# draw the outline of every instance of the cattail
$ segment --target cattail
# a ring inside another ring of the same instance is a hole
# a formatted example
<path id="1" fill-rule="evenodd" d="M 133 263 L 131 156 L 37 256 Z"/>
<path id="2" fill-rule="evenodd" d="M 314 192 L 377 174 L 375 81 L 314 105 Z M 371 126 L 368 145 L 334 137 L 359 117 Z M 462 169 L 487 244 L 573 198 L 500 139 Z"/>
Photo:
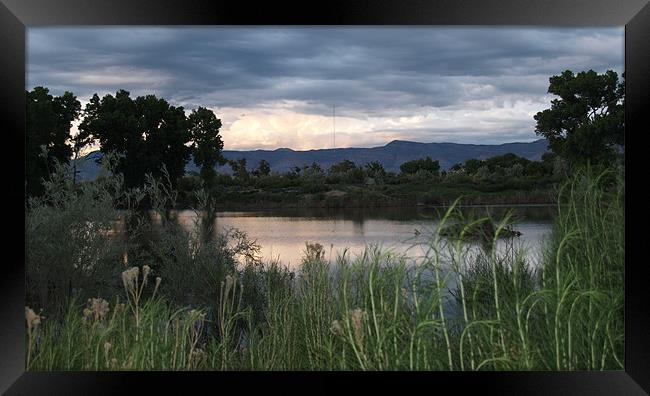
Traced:
<path id="1" fill-rule="evenodd" d="M 29 307 L 25 307 L 25 316 L 27 324 L 28 330 L 30 334 L 37 329 L 41 322 L 42 317 L 38 315 L 30 308 Z"/>
<path id="2" fill-rule="evenodd" d="M 338 336 L 343 335 L 343 328 L 340 321 L 338 320 L 334 320 L 331 325 L 330 330 L 333 334 L 338 335 Z"/>
<path id="3" fill-rule="evenodd" d="M 359 348 L 363 350 L 363 343 L 364 333 L 362 328 L 362 324 L 365 313 L 362 309 L 356 308 L 350 312 L 352 326 L 356 343 Z"/>

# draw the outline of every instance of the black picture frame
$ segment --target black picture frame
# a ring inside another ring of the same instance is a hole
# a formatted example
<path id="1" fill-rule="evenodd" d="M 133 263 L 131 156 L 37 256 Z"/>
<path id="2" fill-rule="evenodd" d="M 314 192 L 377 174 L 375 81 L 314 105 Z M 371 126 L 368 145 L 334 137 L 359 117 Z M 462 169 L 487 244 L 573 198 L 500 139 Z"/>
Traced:
<path id="1" fill-rule="evenodd" d="M 407 391 L 416 384 L 437 392 L 450 386 L 457 391 L 471 387 L 483 393 L 513 394 L 630 395 L 650 393 L 650 295 L 643 272 L 644 225 L 647 221 L 647 211 L 637 211 L 644 196 L 641 183 L 627 183 L 626 206 L 635 216 L 626 216 L 625 331 L 625 370 L 601 372 L 433 372 L 406 374 L 390 372 L 374 373 L 222 373 L 205 372 L 179 373 L 157 372 L 25 372 L 24 282 L 24 212 L 11 209 L 24 206 L 25 34 L 27 27 L 50 25 L 412 25 L 543 25 L 566 26 L 625 26 L 626 118 L 626 178 L 631 179 L 636 171 L 640 181 L 644 177 L 642 136 L 646 129 L 642 112 L 647 108 L 650 89 L 650 6 L 647 0 L 610 1 L 606 0 L 415 0 L 345 0 L 293 3 L 236 1 L 129 0 L 0 0 L 0 126 L 3 132 L 4 197 L 9 197 L 5 216 L 11 219 L 11 225 L 5 228 L 6 250 L 13 253 L 4 260 L 0 288 L 2 307 L 0 312 L 0 390 L 12 395 L 35 394 L 111 394 L 150 391 L 152 386 L 163 387 L 176 385 L 188 390 L 190 385 L 204 385 L 213 393 L 223 389 L 224 384 L 236 385 L 241 391 L 253 386 L 303 392 L 348 390 L 351 385 L 361 385 L 366 392 L 374 388 Z"/>

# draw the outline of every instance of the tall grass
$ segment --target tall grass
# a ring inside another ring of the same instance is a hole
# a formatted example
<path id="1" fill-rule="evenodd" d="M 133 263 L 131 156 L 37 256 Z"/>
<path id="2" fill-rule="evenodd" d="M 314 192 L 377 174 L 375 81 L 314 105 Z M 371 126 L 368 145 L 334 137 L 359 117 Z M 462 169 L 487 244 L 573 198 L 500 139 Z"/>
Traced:
<path id="1" fill-rule="evenodd" d="M 127 297 L 128 288 L 111 302 L 109 311 L 99 315 L 91 300 L 86 308 L 72 301 L 63 320 L 29 325 L 28 369 L 161 370 L 587 370 L 623 369 L 624 180 L 611 171 L 597 175 L 587 171 L 575 175 L 558 193 L 558 210 L 553 230 L 539 263 L 531 263 L 531 258 L 519 245 L 498 243 L 500 234 L 511 220 L 507 216 L 497 223 L 493 241 L 476 250 L 461 239 L 453 240 L 439 235 L 446 223 L 462 220 L 457 207 L 451 206 L 437 228 L 421 243 L 425 254 L 417 261 L 370 245 L 361 256 L 351 257 L 346 253 L 333 260 L 327 259 L 324 247 L 307 243 L 301 268 L 294 274 L 276 263 L 251 262 L 224 275 L 222 280 L 206 286 L 215 291 L 214 304 L 182 308 L 163 293 L 139 302 L 136 310 L 118 304 Z M 144 284 L 144 271 L 139 271 L 140 284 Z M 166 280 L 163 275 L 160 288 L 163 292 Z"/>

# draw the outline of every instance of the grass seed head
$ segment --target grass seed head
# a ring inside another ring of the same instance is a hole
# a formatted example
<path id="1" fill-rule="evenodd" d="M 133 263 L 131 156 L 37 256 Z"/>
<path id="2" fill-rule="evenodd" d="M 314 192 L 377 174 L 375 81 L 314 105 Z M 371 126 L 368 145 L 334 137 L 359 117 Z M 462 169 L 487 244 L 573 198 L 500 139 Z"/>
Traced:
<path id="1" fill-rule="evenodd" d="M 132 267 L 122 272 L 122 278 L 124 285 L 125 289 L 130 293 L 135 292 L 136 286 L 136 281 L 138 277 L 139 273 L 139 267 Z"/>
<path id="2" fill-rule="evenodd" d="M 98 321 L 104 319 L 107 315 L 110 310 L 109 303 L 105 300 L 101 298 L 93 298 L 89 300 L 90 309 L 92 313 L 94 320 Z"/>
<path id="3" fill-rule="evenodd" d="M 355 340 L 359 348 L 362 349 L 364 334 L 362 324 L 363 326 L 363 320 L 365 315 L 365 311 L 360 308 L 356 308 L 350 312 L 352 328 L 354 333 Z"/>
<path id="4" fill-rule="evenodd" d="M 36 330 L 40 324 L 43 317 L 37 314 L 30 308 L 26 306 L 25 309 L 25 316 L 28 328 L 28 330 L 31 334 L 31 332 Z"/>
<path id="5" fill-rule="evenodd" d="M 153 292 L 154 297 L 161 283 L 162 279 L 161 277 L 156 277 L 154 290 Z"/>
<path id="6" fill-rule="evenodd" d="M 405 301 L 408 301 L 409 297 L 408 292 L 406 288 L 402 287 L 400 290 L 402 299 Z"/>
<path id="7" fill-rule="evenodd" d="M 234 285 L 235 283 L 235 279 L 233 276 L 229 275 L 227 275 L 225 279 L 226 279 L 225 284 L 225 295 L 227 296 Z"/>
<path id="8" fill-rule="evenodd" d="M 91 309 L 86 307 L 86 308 L 83 309 L 83 318 L 84 322 L 87 322 L 91 320 L 93 314 Z"/>
<path id="9" fill-rule="evenodd" d="M 144 265 L 143 268 L 143 282 L 146 282 L 150 273 L 151 273 L 151 269 L 148 265 Z"/>
<path id="10" fill-rule="evenodd" d="M 343 334 L 343 328 L 340 321 L 338 320 L 334 320 L 331 325 L 330 330 L 332 333 L 338 336 L 344 335 Z"/>
<path id="11" fill-rule="evenodd" d="M 196 367 L 205 361 L 207 357 L 207 354 L 204 350 L 200 348 L 195 348 L 197 349 L 192 350 L 190 358 L 192 366 Z"/>
<path id="12" fill-rule="evenodd" d="M 109 352 L 112 347 L 112 344 L 108 341 L 104 343 L 104 351 L 107 356 Z"/>

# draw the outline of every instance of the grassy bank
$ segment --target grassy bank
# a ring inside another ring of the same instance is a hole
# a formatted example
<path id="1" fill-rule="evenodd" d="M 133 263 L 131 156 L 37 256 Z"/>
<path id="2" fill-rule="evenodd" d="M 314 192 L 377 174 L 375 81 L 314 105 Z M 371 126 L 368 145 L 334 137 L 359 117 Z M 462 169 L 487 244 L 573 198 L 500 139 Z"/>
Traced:
<path id="1" fill-rule="evenodd" d="M 300 208 L 331 208 L 335 209 L 356 208 L 379 208 L 402 207 L 431 206 L 450 206 L 458 196 L 463 196 L 463 203 L 467 205 L 515 205 L 538 204 L 552 204 L 555 197 L 554 188 L 550 187 L 538 190 L 518 190 L 482 191 L 467 187 L 457 186 L 438 186 L 434 188 L 428 185 L 419 190 L 411 186 L 390 187 L 344 186 L 318 193 L 304 193 L 298 190 L 289 189 L 268 191 L 252 189 L 231 188 L 218 199 L 218 208 L 225 211 L 240 210 L 256 210 Z M 179 209 L 185 209 L 191 205 L 183 204 Z"/>
<path id="2" fill-rule="evenodd" d="M 254 255 L 256 247 L 241 232 L 212 238 L 187 233 L 170 222 L 165 226 L 165 199 L 152 199 L 163 217 L 163 230 L 155 243 L 142 243 L 135 234 L 116 249 L 111 239 L 100 233 L 77 242 L 95 241 L 92 256 L 85 251 L 66 259 L 73 274 L 87 282 L 65 290 L 56 301 L 66 301 L 59 312 L 44 303 L 53 295 L 46 282 L 32 272 L 44 266 L 42 255 L 51 253 L 51 237 L 29 233 L 52 232 L 78 220 L 85 194 L 60 199 L 70 204 L 28 213 L 28 241 L 44 251 L 28 257 L 28 291 L 36 278 L 45 285 L 28 296 L 34 310 L 26 310 L 28 339 L 26 349 L 28 370 L 89 370 L 293 370 L 588 370 L 623 369 L 624 187 L 622 177 L 610 172 L 599 175 L 577 173 L 557 195 L 558 210 L 553 232 L 537 267 L 530 265 L 531 258 L 513 244 L 508 249 L 471 249 L 464 241 L 441 238 L 438 229 L 419 242 L 426 253 L 418 266 L 411 259 L 370 247 L 361 257 L 328 257 L 326 250 L 318 244 L 307 244 L 301 269 L 292 273 L 275 263 L 261 263 Z M 461 212 L 451 207 L 439 226 L 458 221 L 482 221 L 486 219 L 462 219 Z M 165 197 L 154 182 L 149 186 L 152 197 Z M 107 220 L 111 209 L 108 199 L 91 209 L 104 208 Z M 130 252 L 127 261 L 114 253 L 125 249 Z M 243 256 L 245 265 L 236 265 L 233 256 Z M 509 222 L 507 216 L 496 223 L 502 227 Z M 78 264 L 93 257 L 93 265 Z M 102 289 L 92 283 L 93 275 Z"/>
<path id="3" fill-rule="evenodd" d="M 564 176 L 541 174 L 511 176 L 495 173 L 484 177 L 454 173 L 434 174 L 426 172 L 410 175 L 387 173 L 383 177 L 366 175 L 361 169 L 356 169 L 359 175 L 353 172 L 349 175 L 327 174 L 322 172 L 293 175 L 272 175 L 241 178 L 219 175 L 209 192 L 219 207 L 225 210 L 285 208 L 353 208 L 376 207 L 405 207 L 421 205 L 450 205 L 461 195 L 465 204 L 545 204 L 555 202 L 555 188 L 564 180 Z M 178 205 L 182 208 L 195 206 L 194 192 L 204 185 L 198 176 L 189 175 L 180 180 Z"/>

